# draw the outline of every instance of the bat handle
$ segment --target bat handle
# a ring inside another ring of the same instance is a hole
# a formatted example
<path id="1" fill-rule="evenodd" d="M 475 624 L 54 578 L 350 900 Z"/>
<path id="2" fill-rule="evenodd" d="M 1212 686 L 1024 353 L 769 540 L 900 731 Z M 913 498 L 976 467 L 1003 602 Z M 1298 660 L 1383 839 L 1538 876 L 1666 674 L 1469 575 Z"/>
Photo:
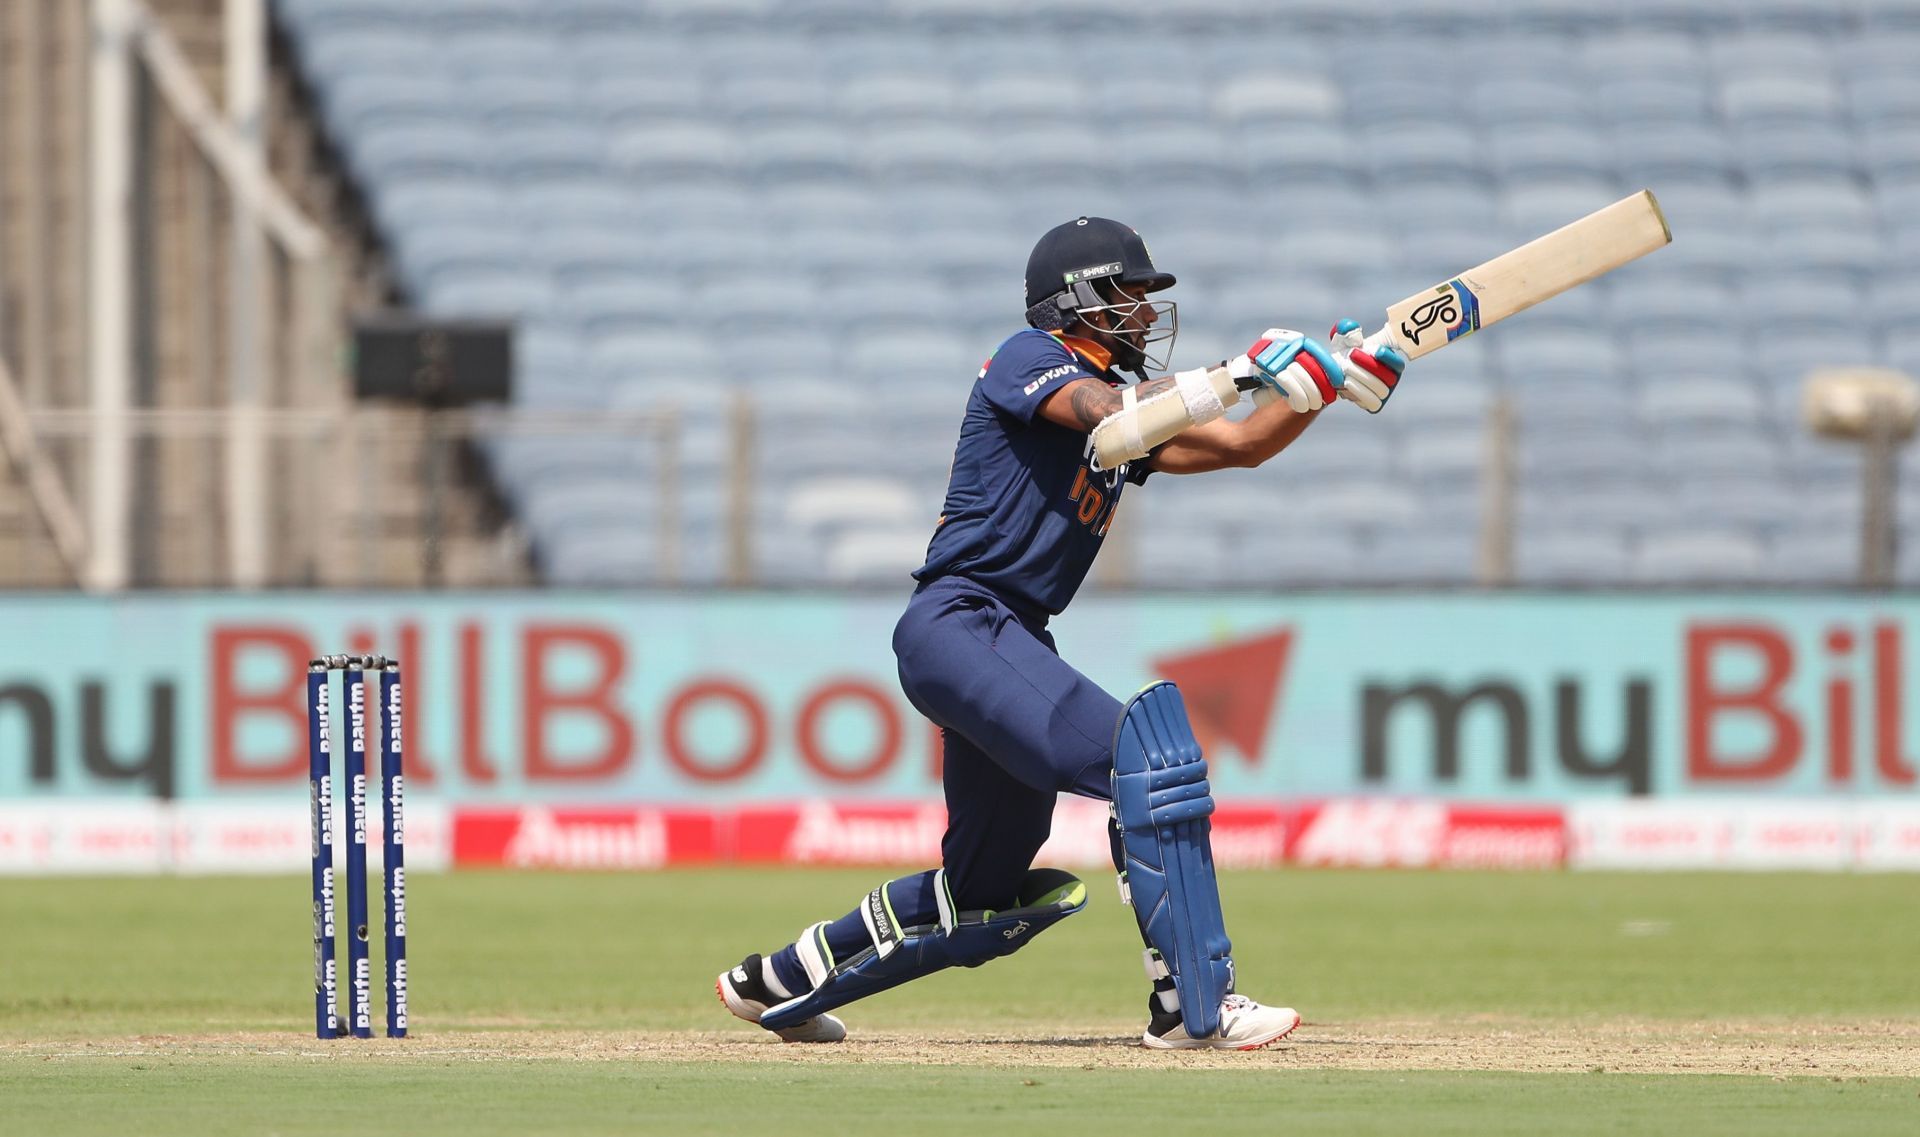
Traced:
<path id="1" fill-rule="evenodd" d="M 1262 385 L 1254 390 L 1251 395 L 1251 401 L 1256 408 L 1262 408 L 1282 399 L 1279 391 L 1270 386 Z"/>

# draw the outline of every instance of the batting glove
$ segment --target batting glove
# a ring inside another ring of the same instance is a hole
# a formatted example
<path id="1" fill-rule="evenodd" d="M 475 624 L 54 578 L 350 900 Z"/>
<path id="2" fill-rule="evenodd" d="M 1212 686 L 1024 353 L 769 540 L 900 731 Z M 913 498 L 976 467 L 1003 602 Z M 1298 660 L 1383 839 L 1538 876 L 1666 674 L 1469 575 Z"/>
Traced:
<path id="1" fill-rule="evenodd" d="M 1339 394 L 1370 413 L 1378 413 L 1395 390 L 1408 361 L 1399 349 L 1384 344 L 1369 349 L 1360 322 L 1342 318 L 1333 328 L 1329 343 L 1337 353 L 1343 381 L 1339 386 Z"/>
<path id="2" fill-rule="evenodd" d="M 1244 355 L 1229 362 L 1229 371 L 1237 381 L 1247 377 L 1275 391 L 1298 413 L 1317 411 L 1338 398 L 1344 380 L 1341 362 L 1325 345 L 1296 331 L 1271 327 Z"/>

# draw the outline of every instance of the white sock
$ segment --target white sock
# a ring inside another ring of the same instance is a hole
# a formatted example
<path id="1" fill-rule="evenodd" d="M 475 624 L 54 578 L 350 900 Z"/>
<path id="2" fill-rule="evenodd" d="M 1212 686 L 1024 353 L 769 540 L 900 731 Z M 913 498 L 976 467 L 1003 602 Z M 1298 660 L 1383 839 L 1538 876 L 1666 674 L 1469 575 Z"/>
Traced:
<path id="1" fill-rule="evenodd" d="M 763 957 L 760 965 L 762 980 L 771 992 L 783 1000 L 793 998 L 792 994 L 781 982 L 774 968 L 770 957 Z"/>

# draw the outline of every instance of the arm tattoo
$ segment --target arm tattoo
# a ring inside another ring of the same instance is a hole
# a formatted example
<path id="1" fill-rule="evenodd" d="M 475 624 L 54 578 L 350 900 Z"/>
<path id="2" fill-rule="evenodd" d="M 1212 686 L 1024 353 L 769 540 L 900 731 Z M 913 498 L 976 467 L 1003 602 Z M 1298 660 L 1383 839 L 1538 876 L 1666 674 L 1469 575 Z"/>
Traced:
<path id="1" fill-rule="evenodd" d="M 1082 429 L 1090 432 L 1102 421 L 1122 408 L 1121 397 L 1117 391 L 1094 379 L 1083 379 L 1073 384 L 1070 392 L 1072 409 Z"/>
<path id="2" fill-rule="evenodd" d="M 1091 431 L 1103 420 L 1122 409 L 1121 389 L 1111 388 L 1096 380 L 1075 382 L 1071 391 L 1071 406 L 1079 423 L 1084 430 Z M 1172 376 L 1164 376 L 1136 384 L 1136 399 L 1142 401 L 1152 396 L 1174 388 L 1177 383 Z"/>

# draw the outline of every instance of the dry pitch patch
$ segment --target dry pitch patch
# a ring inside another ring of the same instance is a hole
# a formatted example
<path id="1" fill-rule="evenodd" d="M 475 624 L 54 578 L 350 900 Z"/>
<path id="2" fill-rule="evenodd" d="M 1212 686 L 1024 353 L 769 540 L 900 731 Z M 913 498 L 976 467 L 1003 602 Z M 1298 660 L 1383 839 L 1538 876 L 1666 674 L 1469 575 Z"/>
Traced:
<path id="1" fill-rule="evenodd" d="M 1537 1073 L 1718 1074 L 1829 1078 L 1920 1077 L 1920 1023 L 1904 1021 L 1798 1024 L 1774 1022 L 1607 1022 L 1550 1024 L 1489 1020 L 1306 1023 L 1289 1039 L 1256 1053 L 1147 1052 L 1134 1036 L 1094 1032 L 1047 1035 L 1025 1032 L 986 1033 L 858 1032 L 843 1045 L 788 1045 L 741 1030 L 677 1032 L 482 1030 L 420 1033 L 408 1040 L 328 1043 L 291 1035 L 233 1034 L 144 1036 L 120 1039 L 0 1041 L 0 1058 L 50 1061 L 131 1058 L 209 1060 L 362 1057 L 462 1062 L 623 1062 L 664 1065 L 781 1063 L 814 1066 L 890 1064 L 1101 1069 L 1159 1068 L 1486 1071 Z"/>

